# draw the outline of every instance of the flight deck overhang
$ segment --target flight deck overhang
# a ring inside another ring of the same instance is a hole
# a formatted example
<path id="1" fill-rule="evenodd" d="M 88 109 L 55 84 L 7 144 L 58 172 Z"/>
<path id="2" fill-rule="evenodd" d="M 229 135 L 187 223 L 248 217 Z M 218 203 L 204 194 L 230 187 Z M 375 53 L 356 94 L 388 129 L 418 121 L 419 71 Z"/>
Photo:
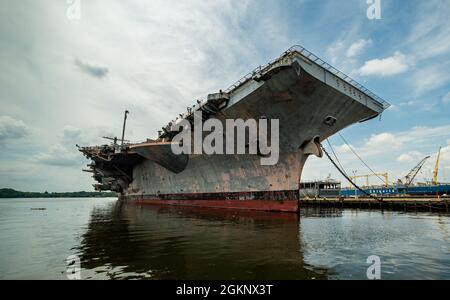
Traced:
<path id="1" fill-rule="evenodd" d="M 280 57 L 267 65 L 256 69 L 245 76 L 237 82 L 224 91 L 230 95 L 230 105 L 239 101 L 263 85 L 265 80 L 271 77 L 271 74 L 275 73 L 284 68 L 290 67 L 294 67 L 299 75 L 302 70 L 331 87 L 358 102 L 366 106 L 375 112 L 375 117 L 391 106 L 390 104 L 350 77 L 327 63 L 301 46 L 293 46 Z"/>

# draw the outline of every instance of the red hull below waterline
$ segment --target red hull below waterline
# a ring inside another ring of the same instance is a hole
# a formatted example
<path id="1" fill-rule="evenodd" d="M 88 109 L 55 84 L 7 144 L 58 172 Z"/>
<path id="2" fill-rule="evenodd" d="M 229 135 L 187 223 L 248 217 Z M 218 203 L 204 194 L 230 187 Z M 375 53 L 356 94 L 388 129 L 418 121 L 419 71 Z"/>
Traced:
<path id="1" fill-rule="evenodd" d="M 297 200 L 286 200 L 282 201 L 270 200 L 163 200 L 141 199 L 129 201 L 137 204 L 160 205 L 183 206 L 190 207 L 194 207 L 217 208 L 226 209 L 249 210 L 267 211 L 278 212 L 290 212 L 295 213 L 299 211 L 299 205 Z"/>

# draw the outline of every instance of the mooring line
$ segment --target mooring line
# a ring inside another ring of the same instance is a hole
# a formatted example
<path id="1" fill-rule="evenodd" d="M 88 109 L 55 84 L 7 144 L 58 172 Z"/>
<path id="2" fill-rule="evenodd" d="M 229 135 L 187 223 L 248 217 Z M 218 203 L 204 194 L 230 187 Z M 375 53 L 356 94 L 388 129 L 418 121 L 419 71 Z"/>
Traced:
<path id="1" fill-rule="evenodd" d="M 341 138 L 343 141 L 356 157 L 371 171 L 373 175 L 377 177 L 378 179 L 384 183 L 384 180 L 368 165 L 357 153 L 346 140 L 341 133 L 338 133 L 338 134 Z"/>
<path id="2" fill-rule="evenodd" d="M 360 187 L 343 171 L 332 158 L 325 148 L 322 144 L 320 144 L 321 148 L 328 158 L 340 173 L 350 182 L 353 186 L 364 194 L 380 202 L 383 202 L 383 199 L 381 198 L 376 197 L 370 194 L 366 191 L 364 190 Z"/>
<path id="3" fill-rule="evenodd" d="M 329 140 L 330 139 L 325 140 L 327 141 L 328 145 L 330 148 L 337 162 L 341 168 L 343 172 L 347 175 L 347 173 L 342 165 L 335 152 Z"/>

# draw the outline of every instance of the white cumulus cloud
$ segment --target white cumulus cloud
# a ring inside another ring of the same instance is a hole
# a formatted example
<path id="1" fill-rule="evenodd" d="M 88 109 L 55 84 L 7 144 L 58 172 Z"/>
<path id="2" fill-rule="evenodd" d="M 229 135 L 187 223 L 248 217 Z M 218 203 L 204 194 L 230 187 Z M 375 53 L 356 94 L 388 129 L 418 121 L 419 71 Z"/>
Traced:
<path id="1" fill-rule="evenodd" d="M 17 120 L 9 116 L 0 116 L 0 142 L 5 140 L 8 139 L 16 139 L 24 137 L 28 135 L 29 133 L 29 129 L 26 124 L 22 121 L 21 120 Z"/>
<path id="2" fill-rule="evenodd" d="M 357 72 L 359 75 L 366 76 L 380 76 L 382 77 L 395 75 L 403 73 L 410 69 L 411 65 L 407 56 L 400 52 L 395 52 L 393 56 L 381 59 L 375 59 L 367 61 L 364 64 Z"/>
<path id="3" fill-rule="evenodd" d="M 41 164 L 53 166 L 66 167 L 70 167 L 79 165 L 84 162 L 84 160 L 74 145 L 78 143 L 83 144 L 86 140 L 86 138 L 82 136 L 81 130 L 75 127 L 71 126 L 66 126 L 63 131 L 63 135 L 59 143 L 49 148 L 47 152 L 38 154 L 34 157 L 35 161 Z"/>
<path id="4" fill-rule="evenodd" d="M 397 157 L 397 161 L 399 162 L 406 163 L 418 161 L 416 162 L 420 161 L 419 160 L 424 158 L 424 156 L 421 152 L 415 151 L 409 151 L 411 152 L 401 154 L 401 155 Z"/>
<path id="5" fill-rule="evenodd" d="M 394 148 L 398 148 L 402 146 L 402 141 L 397 138 L 394 134 L 385 132 L 387 133 L 385 133 L 375 134 L 370 137 L 366 144 L 367 147 L 377 148 L 382 149 L 385 147 Z"/>
<path id="6" fill-rule="evenodd" d="M 332 64 L 336 64 L 340 57 L 341 53 L 341 52 L 345 51 L 344 45 L 342 41 L 337 41 L 328 47 L 326 53 L 327 51 L 327 55 L 330 59 Z"/>
<path id="7" fill-rule="evenodd" d="M 401 154 L 397 159 L 397 161 L 402 162 L 409 162 L 413 161 L 413 159 L 411 155 L 409 154 Z"/>
<path id="8" fill-rule="evenodd" d="M 348 58 L 351 58 L 356 56 L 363 52 L 364 49 L 369 46 L 372 45 L 373 41 L 370 39 L 364 40 L 366 39 L 360 39 L 352 44 L 348 49 L 346 54 Z"/>

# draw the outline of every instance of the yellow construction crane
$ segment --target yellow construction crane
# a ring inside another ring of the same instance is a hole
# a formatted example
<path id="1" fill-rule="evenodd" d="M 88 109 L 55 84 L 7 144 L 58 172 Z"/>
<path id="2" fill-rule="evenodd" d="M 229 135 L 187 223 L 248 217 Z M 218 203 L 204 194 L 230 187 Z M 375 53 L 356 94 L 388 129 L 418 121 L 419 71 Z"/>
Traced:
<path id="1" fill-rule="evenodd" d="M 433 177 L 432 184 L 434 185 L 438 185 L 438 177 L 439 165 L 441 152 L 442 146 L 439 150 L 437 158 L 435 167 L 433 173 Z"/>
<path id="2" fill-rule="evenodd" d="M 389 178 L 388 173 L 373 173 L 375 174 L 361 175 L 357 175 L 348 177 L 352 180 L 354 180 L 360 178 L 364 178 L 366 179 L 366 183 L 365 187 L 369 187 L 369 177 L 374 177 L 372 176 L 381 177 L 379 176 L 384 177 L 385 181 L 385 187 L 388 187 L 389 185 Z"/>

